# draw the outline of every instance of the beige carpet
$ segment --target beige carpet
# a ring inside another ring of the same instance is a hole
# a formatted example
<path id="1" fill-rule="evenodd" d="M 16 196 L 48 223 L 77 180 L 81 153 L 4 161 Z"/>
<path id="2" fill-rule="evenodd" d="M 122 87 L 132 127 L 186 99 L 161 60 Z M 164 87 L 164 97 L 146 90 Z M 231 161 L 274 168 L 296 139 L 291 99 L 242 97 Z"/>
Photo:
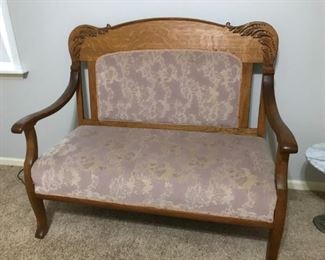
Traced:
<path id="1" fill-rule="evenodd" d="M 142 259 L 250 259 L 264 259 L 266 246 L 266 231 L 259 229 L 245 228 L 236 226 L 198 222 L 179 219 L 140 214 L 129 213 L 54 202 L 47 202 L 48 213 L 51 224 L 49 232 L 43 240 L 34 239 L 35 225 L 34 216 L 28 201 L 23 185 L 16 179 L 17 167 L 0 166 L 0 180 L 1 199 L 0 218 L 1 222 L 0 231 L 0 259 Z M 325 193 L 290 191 L 287 223 L 279 259 L 325 259 L 325 235 L 314 228 L 312 221 L 312 217 L 325 212 Z"/>

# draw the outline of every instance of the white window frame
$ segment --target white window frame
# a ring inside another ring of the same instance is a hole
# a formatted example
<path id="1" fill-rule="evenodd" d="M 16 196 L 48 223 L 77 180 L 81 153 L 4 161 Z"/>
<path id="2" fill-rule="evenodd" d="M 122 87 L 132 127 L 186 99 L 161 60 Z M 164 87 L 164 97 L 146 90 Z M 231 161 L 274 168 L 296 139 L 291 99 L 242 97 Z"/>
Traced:
<path id="1" fill-rule="evenodd" d="M 0 75 L 19 75 L 26 76 L 28 72 L 22 68 L 17 50 L 16 44 L 13 31 L 7 3 L 7 0 L 0 0 L 0 31 L 5 48 L 9 58 L 9 62 L 0 61 Z"/>

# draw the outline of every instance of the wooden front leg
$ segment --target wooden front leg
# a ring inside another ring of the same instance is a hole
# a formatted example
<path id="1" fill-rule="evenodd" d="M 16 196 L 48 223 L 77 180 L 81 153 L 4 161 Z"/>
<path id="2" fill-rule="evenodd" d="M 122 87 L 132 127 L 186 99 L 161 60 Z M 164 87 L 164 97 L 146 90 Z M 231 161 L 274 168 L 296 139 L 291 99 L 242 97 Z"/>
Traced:
<path id="1" fill-rule="evenodd" d="M 31 169 L 33 164 L 38 157 L 38 150 L 37 137 L 34 126 L 31 128 L 24 131 L 26 139 L 27 146 L 26 150 L 26 154 L 24 166 L 24 173 L 25 185 L 29 200 L 33 209 L 37 222 L 37 227 L 35 237 L 41 239 L 46 235 L 48 230 L 47 219 L 44 203 L 42 199 L 37 199 L 35 193 L 34 186 L 31 175 Z"/>

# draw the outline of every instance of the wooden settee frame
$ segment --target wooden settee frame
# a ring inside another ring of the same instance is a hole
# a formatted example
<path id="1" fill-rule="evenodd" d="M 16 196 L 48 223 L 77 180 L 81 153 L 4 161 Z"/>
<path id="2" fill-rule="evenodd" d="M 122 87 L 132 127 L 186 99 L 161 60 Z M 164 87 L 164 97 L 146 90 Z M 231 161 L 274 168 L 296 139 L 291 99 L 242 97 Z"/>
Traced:
<path id="1" fill-rule="evenodd" d="M 278 40 L 277 33 L 269 24 L 261 22 L 252 22 L 240 26 L 224 25 L 199 20 L 179 18 L 160 18 L 135 21 L 118 25 L 112 27 L 108 25 L 104 29 L 86 25 L 79 26 L 72 31 L 69 38 L 69 49 L 72 61 L 70 79 L 68 86 L 60 98 L 50 106 L 40 111 L 27 116 L 15 123 L 12 128 L 13 133 L 25 133 L 27 148 L 24 169 L 25 184 L 28 196 L 37 220 L 36 238 L 43 238 L 48 230 L 47 218 L 43 200 L 52 200 L 85 204 L 89 205 L 186 218 L 204 221 L 218 222 L 265 228 L 269 231 L 266 259 L 273 259 L 277 258 L 285 220 L 287 201 L 287 174 L 289 155 L 297 152 L 297 145 L 293 135 L 280 117 L 275 100 L 274 87 L 274 66 L 277 54 Z M 38 157 L 38 144 L 35 126 L 38 121 L 53 114 L 62 108 L 72 97 L 76 93 L 77 99 L 77 107 L 78 121 L 80 125 L 101 125 L 198 131 L 215 132 L 261 136 L 265 136 L 265 125 L 267 119 L 276 136 L 278 144 L 275 162 L 275 185 L 277 193 L 277 199 L 273 223 L 203 215 L 144 207 L 129 206 L 63 197 L 37 194 L 34 190 L 34 186 L 31 176 L 31 167 Z M 95 68 L 96 59 L 107 53 L 132 50 L 143 50 L 147 49 L 192 49 L 229 52 L 240 58 L 243 63 L 238 120 L 239 118 L 239 128 L 223 128 L 211 126 L 180 125 L 117 121 L 99 121 L 97 117 L 97 110 Z M 263 74 L 257 128 L 248 128 L 252 70 L 255 63 L 262 64 Z M 90 116 L 86 116 L 81 74 L 81 61 L 88 65 L 89 79 L 90 105 Z"/>

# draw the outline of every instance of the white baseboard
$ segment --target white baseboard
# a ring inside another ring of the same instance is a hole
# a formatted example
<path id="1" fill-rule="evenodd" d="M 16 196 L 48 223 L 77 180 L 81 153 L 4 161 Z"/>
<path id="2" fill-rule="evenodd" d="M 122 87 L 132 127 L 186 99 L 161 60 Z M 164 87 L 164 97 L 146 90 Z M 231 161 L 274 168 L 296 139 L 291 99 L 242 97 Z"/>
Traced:
<path id="1" fill-rule="evenodd" d="M 297 180 L 288 180 L 288 188 L 294 190 L 305 190 L 324 191 L 325 193 L 325 182 L 312 182 Z M 22 167 L 24 163 L 24 159 L 18 158 L 0 157 L 0 165 L 17 166 L 18 166 Z"/>
<path id="2" fill-rule="evenodd" d="M 21 166 L 21 168 L 24 164 L 24 159 L 18 158 L 2 157 L 0 157 L 0 165 L 17 166 Z"/>
<path id="3" fill-rule="evenodd" d="M 309 181 L 293 180 L 288 180 L 288 187 L 289 189 L 298 190 L 307 190 L 320 191 L 324 191 L 325 193 L 325 182 L 313 182 Z"/>

